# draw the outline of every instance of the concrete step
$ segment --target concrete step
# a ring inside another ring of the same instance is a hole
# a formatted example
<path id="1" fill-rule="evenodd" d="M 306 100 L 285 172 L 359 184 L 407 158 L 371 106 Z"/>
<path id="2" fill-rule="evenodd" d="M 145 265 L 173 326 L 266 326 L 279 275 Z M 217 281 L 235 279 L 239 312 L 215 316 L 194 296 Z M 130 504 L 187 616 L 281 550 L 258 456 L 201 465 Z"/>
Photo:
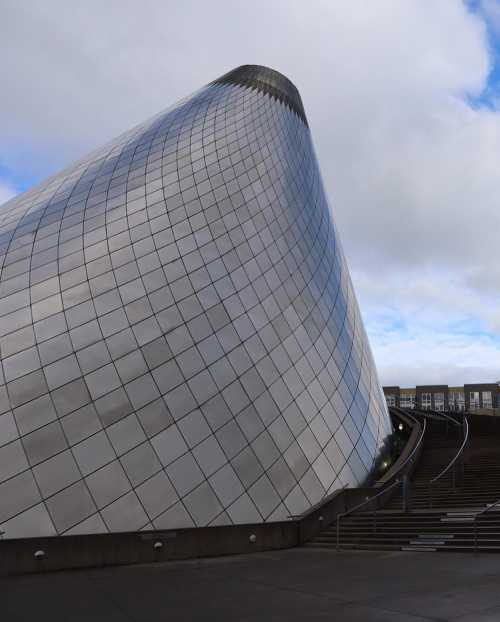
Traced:
<path id="1" fill-rule="evenodd" d="M 411 512 L 402 512 L 402 496 L 398 493 L 380 510 L 375 513 L 368 510 L 344 517 L 340 525 L 340 549 L 377 550 L 400 550 L 416 552 L 474 551 L 476 537 L 479 552 L 500 552 L 500 506 L 485 514 L 479 514 L 500 499 L 500 422 L 494 439 L 490 432 L 484 435 L 472 434 L 465 455 L 465 464 L 463 470 L 457 468 L 454 474 L 451 470 L 445 474 L 430 488 L 430 480 L 439 475 L 455 455 L 462 442 L 462 428 L 455 429 L 453 425 L 448 426 L 448 435 L 444 438 L 445 428 L 441 423 L 429 420 L 419 465 L 413 475 L 411 485 Z M 309 546 L 335 548 L 337 544 L 337 531 L 335 523 L 322 532 Z"/>
<path id="2" fill-rule="evenodd" d="M 387 537 L 394 537 L 411 538 L 425 536 L 425 532 L 420 531 L 418 529 L 407 529 L 409 530 L 398 529 L 378 531 L 362 530 L 341 530 L 339 535 L 343 538 L 353 538 L 376 537 L 380 538 Z M 474 529 L 466 530 L 461 528 L 457 529 L 443 530 L 442 536 L 446 535 L 449 538 L 471 538 L 474 534 Z M 500 531 L 496 530 L 495 531 L 481 530 L 477 530 L 478 537 L 494 539 L 500 539 Z M 336 539 L 336 532 L 325 532 L 320 536 L 329 539 Z M 442 523 L 434 527 L 444 527 Z M 430 537 L 434 537 L 431 531 L 429 531 Z"/>
<path id="3" fill-rule="evenodd" d="M 352 549 L 357 550 L 362 550 L 397 551 L 401 550 L 401 546 L 396 544 L 397 545 L 363 545 L 355 543 L 344 543 L 339 545 L 339 549 L 344 550 L 348 550 Z M 327 545 L 312 541 L 304 544 L 305 547 L 311 548 L 336 549 L 336 545 Z"/>
<path id="4" fill-rule="evenodd" d="M 442 517 L 447 517 L 447 513 L 446 509 L 441 509 L 441 511 L 432 517 L 426 516 L 420 517 L 417 515 L 413 515 L 403 518 L 390 518 L 378 517 L 374 520 L 373 518 L 354 519 L 352 520 L 345 518 L 341 521 L 341 525 L 347 524 L 356 525 L 360 525 L 367 524 L 371 525 L 374 523 L 387 525 L 402 524 L 408 524 L 412 523 L 417 524 L 421 524 L 426 526 L 433 522 L 439 521 Z M 478 516 L 477 521 L 487 524 L 491 524 L 500 523 L 500 518 L 497 512 L 489 514 L 480 514 L 479 511 L 470 515 L 465 515 L 466 518 Z M 453 518 L 462 518 L 459 516 L 450 516 Z"/>
<path id="5" fill-rule="evenodd" d="M 445 521 L 433 524 L 425 528 L 420 525 L 402 526 L 379 526 L 375 529 L 370 526 L 364 526 L 364 527 L 340 529 L 341 535 L 385 534 L 399 534 L 411 537 L 419 534 L 446 533 L 467 536 L 474 532 L 474 523 L 467 521 L 461 523 Z M 476 529 L 477 533 L 492 537 L 499 537 L 500 533 L 500 525 L 496 525 L 492 527 L 482 527 L 476 523 Z M 327 530 L 320 533 L 336 535 L 336 529 L 334 530 Z"/>
<path id="6" fill-rule="evenodd" d="M 418 537 L 420 541 L 425 540 L 431 539 L 450 540 L 454 538 L 454 534 L 445 534 L 441 533 L 437 534 L 433 533 L 428 533 L 430 534 L 419 534 Z"/>

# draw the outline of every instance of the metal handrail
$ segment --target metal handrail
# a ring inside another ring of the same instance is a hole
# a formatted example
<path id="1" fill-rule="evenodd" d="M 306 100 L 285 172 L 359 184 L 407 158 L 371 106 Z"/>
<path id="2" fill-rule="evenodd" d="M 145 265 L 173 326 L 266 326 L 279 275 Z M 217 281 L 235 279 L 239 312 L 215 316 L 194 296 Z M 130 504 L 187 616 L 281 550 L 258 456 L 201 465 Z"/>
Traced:
<path id="1" fill-rule="evenodd" d="M 304 512 L 297 514 L 291 514 L 287 515 L 287 518 L 294 520 L 300 519 L 314 511 L 318 508 L 325 498 L 329 496 L 342 491 L 349 486 L 350 482 L 348 482 L 341 487 L 334 490 L 330 492 L 330 489 L 328 489 L 318 502 L 317 502 L 310 508 Z"/>
<path id="2" fill-rule="evenodd" d="M 437 412 L 443 417 L 444 417 L 452 422 L 454 425 L 459 426 L 460 426 L 460 423 L 455 419 L 449 415 L 444 412 L 440 411 L 435 411 Z"/>
<path id="3" fill-rule="evenodd" d="M 460 425 L 456 420 L 456 419 L 446 414 L 442 411 L 438 411 L 442 416 L 442 417 L 446 419 L 446 436 L 448 436 L 448 428 L 449 424 L 448 421 L 450 421 L 456 426 L 460 426 Z"/>
<path id="4" fill-rule="evenodd" d="M 443 411 L 429 410 L 418 410 L 419 414 L 423 416 L 424 418 L 431 417 L 442 419 L 446 419 L 452 422 L 455 426 L 460 426 L 460 423 L 455 419 L 447 414 Z"/>
<path id="5" fill-rule="evenodd" d="M 431 485 L 439 479 L 450 469 L 461 454 L 466 445 L 468 441 L 469 433 L 469 426 L 468 421 L 466 416 L 464 414 L 464 421 L 466 430 L 465 431 L 465 435 L 464 440 L 461 445 L 457 453 L 447 466 L 434 478 L 428 483 Z"/>
<path id="6" fill-rule="evenodd" d="M 321 498 L 313 507 L 317 507 L 318 506 L 323 502 L 325 498 L 335 493 L 340 492 L 346 489 L 350 484 L 350 482 L 348 482 L 344 484 L 339 488 L 334 489 L 336 490 L 331 491 L 331 486 L 327 489 Z"/>
<path id="7" fill-rule="evenodd" d="M 499 505 L 500 505 L 500 499 L 494 503 L 485 507 L 484 509 L 477 513 L 475 515 L 473 519 L 474 527 L 474 552 L 477 553 L 477 518 L 482 515 L 486 513 Z"/>
<path id="8" fill-rule="evenodd" d="M 397 478 L 393 483 L 383 489 L 375 495 L 366 499 L 361 503 L 346 511 L 338 515 L 337 516 L 336 545 L 337 552 L 339 549 L 339 545 L 340 523 L 341 519 L 369 503 L 383 494 L 384 494 L 396 486 L 403 485 L 403 481 Z M 413 458 L 420 445 L 421 444 L 425 434 L 427 423 L 424 417 L 421 434 L 418 440 L 410 454 L 399 468 L 395 475 L 399 473 Z M 406 415 L 412 418 L 415 423 L 420 423 L 411 415 Z M 374 511 L 374 522 L 376 515 L 376 508 Z"/>
<path id="9" fill-rule="evenodd" d="M 337 516 L 336 546 L 337 552 L 339 549 L 339 540 L 340 520 L 346 516 L 350 514 L 384 494 L 393 488 L 402 484 L 402 480 L 396 479 L 392 484 L 385 488 L 375 495 L 366 499 L 361 503 L 346 511 L 338 515 Z"/>
<path id="10" fill-rule="evenodd" d="M 469 425 L 467 417 L 464 415 L 463 417 L 465 430 L 464 439 L 461 445 L 456 454 L 444 469 L 435 477 L 429 481 L 429 505 L 432 509 L 433 505 L 433 485 L 453 466 L 457 460 L 462 454 L 468 442 L 469 438 Z M 452 473 L 453 477 L 452 482 L 452 487 L 454 491 L 456 484 L 456 473 L 454 468 Z"/>

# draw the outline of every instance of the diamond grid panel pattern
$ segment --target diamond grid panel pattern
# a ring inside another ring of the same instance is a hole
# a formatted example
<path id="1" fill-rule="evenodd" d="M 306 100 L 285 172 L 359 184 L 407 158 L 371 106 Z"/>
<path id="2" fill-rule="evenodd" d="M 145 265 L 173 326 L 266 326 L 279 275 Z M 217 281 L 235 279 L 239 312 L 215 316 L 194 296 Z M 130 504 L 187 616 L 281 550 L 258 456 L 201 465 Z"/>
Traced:
<path id="1" fill-rule="evenodd" d="M 285 77 L 267 68 L 247 66 L 235 70 L 32 190 L 0 207 L 0 528 L 10 537 L 165 528 L 280 520 L 302 512 L 339 487 L 364 482 L 391 427 L 346 264 L 324 192 L 305 115 L 297 90 Z"/>

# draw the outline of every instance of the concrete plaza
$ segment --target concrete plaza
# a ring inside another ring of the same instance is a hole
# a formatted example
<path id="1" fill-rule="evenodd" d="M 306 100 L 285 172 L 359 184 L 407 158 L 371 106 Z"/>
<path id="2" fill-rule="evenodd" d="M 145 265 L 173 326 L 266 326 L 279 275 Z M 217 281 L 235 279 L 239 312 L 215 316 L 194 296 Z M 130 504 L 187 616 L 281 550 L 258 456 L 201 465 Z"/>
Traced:
<path id="1" fill-rule="evenodd" d="M 79 622 L 248 621 L 274 621 L 331 620 L 337 622 L 409 622 L 432 621 L 483 622 L 500 620 L 500 556 L 490 555 L 363 552 L 340 552 L 299 548 L 289 550 L 248 555 L 146 565 L 60 572 L 4 578 L 0 580 L 0 619 L 4 622 L 16 622 L 30 620 L 57 622 Z"/>

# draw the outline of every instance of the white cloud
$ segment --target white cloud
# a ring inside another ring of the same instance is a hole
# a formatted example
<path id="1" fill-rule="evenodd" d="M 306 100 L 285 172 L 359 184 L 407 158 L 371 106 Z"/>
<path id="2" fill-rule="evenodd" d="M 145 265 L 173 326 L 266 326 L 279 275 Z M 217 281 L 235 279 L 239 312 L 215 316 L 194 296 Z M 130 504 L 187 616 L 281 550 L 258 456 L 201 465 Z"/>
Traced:
<path id="1" fill-rule="evenodd" d="M 495 32 L 500 33 L 500 5 L 497 0 L 481 0 L 480 5 L 482 11 L 488 21 L 489 25 Z"/>
<path id="2" fill-rule="evenodd" d="M 474 290 L 453 282 L 450 275 L 443 274 L 438 278 L 430 272 L 414 275 L 408 272 L 384 279 L 375 280 L 366 274 L 355 274 L 359 299 L 376 358 L 381 382 L 386 385 L 398 384 L 403 385 L 434 383 L 462 384 L 466 382 L 495 381 L 500 379 L 500 308 L 496 297 L 478 296 Z"/>
<path id="3" fill-rule="evenodd" d="M 470 97 L 480 97 L 487 84 L 492 61 L 484 14 L 491 29 L 498 15 L 498 2 L 483 0 L 480 12 L 473 12 L 461 0 L 335 0 L 304 0 L 183 2 L 92 0 L 78 4 L 57 0 L 34 0 L 28 5 L 13 2 L 3 7 L 0 36 L 11 61 L 0 64 L 0 83 L 9 85 L 0 99 L 0 159 L 18 172 L 27 166 L 36 176 L 55 169 L 160 110 L 240 63 L 268 64 L 289 76 L 301 90 L 333 210 L 354 275 L 365 317 L 390 318 L 412 323 L 415 339 L 404 343 L 395 331 L 392 349 L 373 332 L 374 351 L 384 380 L 389 364 L 403 376 L 416 372 L 410 361 L 421 361 L 425 372 L 443 355 L 452 355 L 454 341 L 471 356 L 460 364 L 465 375 L 476 365 L 485 371 L 493 366 L 494 337 L 500 330 L 500 264 L 497 255 L 500 226 L 500 112 L 470 105 Z M 481 324 L 493 341 L 480 344 L 482 349 L 465 349 L 464 340 L 472 346 L 480 341 L 460 330 L 460 325 Z M 432 374 L 446 382 L 450 362 Z M 398 344 L 404 344 L 405 356 L 391 363 L 387 356 L 399 356 Z M 435 340 L 436 330 L 448 336 L 445 344 Z M 449 317 L 457 319 L 451 331 Z M 411 304 L 415 297 L 426 304 Z"/>
<path id="4" fill-rule="evenodd" d="M 377 360 L 380 380 L 383 385 L 415 386 L 417 384 L 438 384 L 461 385 L 468 382 L 496 382 L 500 380 L 500 346 L 487 337 L 477 337 L 473 340 L 460 335 L 431 332 L 417 332 L 409 338 L 395 334 L 390 341 L 379 343 L 376 337 L 373 342 L 377 352 Z"/>
<path id="5" fill-rule="evenodd" d="M 14 187 L 9 183 L 5 182 L 0 179 L 0 206 L 16 195 L 16 191 Z"/>

